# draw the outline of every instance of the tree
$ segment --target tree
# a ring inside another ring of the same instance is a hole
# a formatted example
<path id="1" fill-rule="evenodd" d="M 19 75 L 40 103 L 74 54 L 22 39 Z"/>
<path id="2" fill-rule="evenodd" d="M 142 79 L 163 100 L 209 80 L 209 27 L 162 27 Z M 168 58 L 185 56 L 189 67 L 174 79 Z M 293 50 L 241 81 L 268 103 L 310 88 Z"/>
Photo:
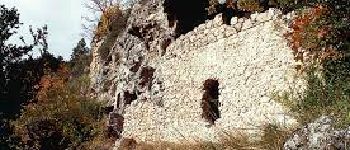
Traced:
<path id="1" fill-rule="evenodd" d="M 31 100 L 35 94 L 36 90 L 34 86 L 39 80 L 44 73 L 44 70 L 48 68 L 56 70 L 58 65 L 61 63 L 62 59 L 52 56 L 48 51 L 48 46 L 46 38 L 47 34 L 47 27 L 45 26 L 35 31 L 31 25 L 29 31 L 33 39 L 33 41 L 26 43 L 21 36 L 22 43 L 12 43 L 9 40 L 10 37 L 17 33 L 17 29 L 23 24 L 19 22 L 19 14 L 15 8 L 9 9 L 2 5 L 0 5 L 0 119 L 0 149 L 11 149 L 10 143 L 15 144 L 18 139 L 9 137 L 12 131 L 12 128 L 9 124 L 8 119 L 12 119 L 16 118 L 16 115 L 20 113 L 20 109 Z M 39 58 L 34 58 L 27 53 L 34 49 L 32 48 L 41 46 L 42 54 Z M 23 59 L 25 55 L 28 59 Z M 25 46 L 18 46 L 23 45 Z"/>
<path id="2" fill-rule="evenodd" d="M 39 79 L 42 74 L 45 67 L 54 67 L 60 60 L 54 57 L 48 53 L 48 44 L 46 39 L 47 34 L 47 26 L 45 26 L 34 31 L 31 25 L 29 31 L 32 37 L 33 37 L 33 41 L 26 43 L 23 39 L 23 37 L 19 38 L 22 40 L 24 46 L 18 46 L 20 43 L 13 44 L 8 41 L 10 37 L 17 33 L 17 29 L 20 27 L 19 16 L 15 8 L 9 9 L 4 6 L 5 5 L 0 5 L 0 50 L 0 97 L 1 103 L 13 102 L 18 100 L 22 101 L 25 99 L 29 100 L 32 90 L 32 86 Z M 28 55 L 28 52 L 32 51 L 34 47 L 42 46 L 42 55 L 38 59 L 34 59 Z M 24 55 L 29 59 L 23 60 Z M 23 96 L 22 98 L 16 97 L 15 99 L 14 96 Z M 3 111 L 8 109 L 0 109 L 3 114 Z M 12 93 L 14 92 L 22 94 L 20 95 Z M 4 107 L 6 105 L 1 105 L 0 107 Z"/>
<path id="3" fill-rule="evenodd" d="M 119 0 L 118 3 L 113 0 L 89 0 L 88 3 L 85 4 L 85 7 L 93 13 L 91 14 L 96 14 L 98 15 L 91 16 L 87 17 L 89 16 L 82 17 L 86 21 L 82 26 L 86 33 L 85 33 L 89 38 L 93 38 L 95 35 L 94 29 L 96 28 L 98 23 L 100 19 L 100 14 L 103 14 L 107 9 L 115 4 L 119 4 Z"/>
<path id="4" fill-rule="evenodd" d="M 86 47 L 85 39 L 83 37 L 77 44 L 77 45 L 73 50 L 70 63 L 71 73 L 73 77 L 78 77 L 86 73 L 88 73 L 89 68 L 88 67 L 91 61 L 91 56 L 89 52 L 89 48 Z"/>
<path id="5" fill-rule="evenodd" d="M 105 143 L 105 137 L 103 136 L 105 124 L 99 110 L 101 104 L 95 102 L 84 96 L 87 93 L 82 93 L 88 86 L 82 82 L 86 83 L 87 77 L 75 78 L 68 80 L 71 76 L 67 69 L 63 64 L 62 60 L 51 55 L 48 51 L 48 44 L 46 39 L 47 33 L 47 26 L 35 31 L 30 25 L 30 32 L 33 38 L 33 41 L 26 43 L 22 40 L 25 46 L 17 46 L 18 44 L 9 44 L 8 39 L 14 34 L 19 27 L 19 15 L 16 9 L 8 9 L 1 5 L 0 26 L 0 81 L 0 115 L 2 119 L 0 121 L 0 149 L 65 149 L 69 147 L 77 149 L 94 149 L 101 148 L 94 143 Z M 89 58 L 88 53 L 84 39 L 82 39 L 74 50 L 72 57 L 76 70 L 80 73 L 79 65 L 86 67 L 85 58 Z M 41 45 L 41 56 L 36 59 L 26 54 L 34 49 L 33 48 Z M 21 59 L 26 55 L 29 59 Z M 9 123 L 8 119 L 16 119 Z M 20 114 L 19 118 L 14 114 Z M 94 140 L 92 143 L 87 142 Z M 18 112 L 22 108 L 22 112 Z"/>
<path id="6" fill-rule="evenodd" d="M 6 9 L 4 5 L 0 5 L 0 13 L 1 11 L 0 18 L 0 50 L 0 89 L 6 89 L 5 87 L 7 80 L 8 77 L 6 71 L 7 73 L 7 68 L 9 64 L 20 60 L 23 55 L 25 55 L 32 50 L 33 46 L 23 46 L 25 47 L 18 46 L 14 44 L 7 44 L 5 43 L 10 37 L 16 33 L 14 30 L 18 29 L 20 24 L 19 21 L 19 14 L 18 14 L 16 9 L 14 8 L 10 9 Z M 4 92 L 6 91 L 1 91 Z"/>
<path id="7" fill-rule="evenodd" d="M 89 50 L 88 49 L 86 46 L 86 43 L 84 38 L 80 38 L 82 39 L 77 43 L 77 45 L 73 50 L 71 57 L 71 61 L 74 62 L 80 61 L 79 60 L 80 56 L 85 55 L 87 54 Z"/>
<path id="8" fill-rule="evenodd" d="M 102 32 L 98 31 L 102 26 L 107 27 L 109 27 L 111 22 L 116 22 L 121 20 L 116 20 L 121 17 L 120 12 L 124 16 L 128 13 L 127 11 L 136 0 L 89 0 L 85 5 L 85 6 L 93 15 L 89 15 L 82 18 L 86 21 L 82 24 L 82 26 L 85 31 L 84 36 L 88 38 L 95 38 L 96 34 L 100 34 Z M 107 30 L 103 30 L 104 32 Z M 112 21 L 115 20 L 117 21 Z"/>
<path id="9" fill-rule="evenodd" d="M 106 132 L 107 130 L 105 122 L 106 117 L 102 113 L 101 108 L 104 104 L 92 99 L 85 93 L 88 89 L 89 82 L 87 74 L 75 78 L 71 78 L 70 71 L 66 64 L 62 64 L 56 73 L 49 70 L 46 73 L 41 79 L 39 83 L 39 90 L 35 98 L 36 102 L 28 105 L 24 107 L 22 114 L 19 118 L 12 122 L 15 128 L 15 135 L 19 137 L 23 144 L 18 146 L 23 149 L 48 149 L 53 150 L 76 149 L 104 149 L 101 147 L 111 147 L 112 139 L 108 139 Z"/>
<path id="10" fill-rule="evenodd" d="M 15 29 L 18 29 L 21 24 L 19 21 L 19 15 L 16 8 L 8 9 L 4 5 L 0 5 L 0 13 L 1 11 L 0 18 L 1 22 L 0 23 L 0 76 L 0 89 L 7 89 L 3 86 L 7 85 L 8 72 L 8 68 L 10 64 L 15 63 L 19 61 L 31 51 L 32 51 L 34 46 L 42 45 L 43 49 L 43 53 L 46 54 L 47 52 L 48 46 L 46 38 L 47 32 L 47 26 L 45 26 L 41 29 L 39 28 L 36 33 L 33 30 L 31 25 L 30 28 L 30 32 L 33 38 L 33 43 L 25 46 L 17 46 L 17 44 L 9 44 L 5 43 L 11 36 L 17 33 Z M 22 37 L 20 38 L 25 45 L 25 43 Z"/>

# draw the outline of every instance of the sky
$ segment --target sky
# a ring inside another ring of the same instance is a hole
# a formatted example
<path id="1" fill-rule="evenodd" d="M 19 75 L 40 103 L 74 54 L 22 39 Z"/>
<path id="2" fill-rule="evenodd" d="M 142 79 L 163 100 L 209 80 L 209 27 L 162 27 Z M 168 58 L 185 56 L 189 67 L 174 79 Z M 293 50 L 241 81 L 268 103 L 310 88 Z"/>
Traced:
<path id="1" fill-rule="evenodd" d="M 12 8 L 13 7 L 17 8 L 20 15 L 20 22 L 24 24 L 19 28 L 19 34 L 16 36 L 14 36 L 9 40 L 19 42 L 19 35 L 23 36 L 26 41 L 32 41 L 30 37 L 29 30 L 29 25 L 33 25 L 34 29 L 42 27 L 47 23 L 48 29 L 48 36 L 49 52 L 54 54 L 56 56 L 62 56 L 65 60 L 69 60 L 72 50 L 81 38 L 81 34 L 84 32 L 82 28 L 82 23 L 85 21 L 81 18 L 92 13 L 84 7 L 84 0 L 0 0 L 0 5 L 3 4 L 8 8 Z M 35 56 L 39 54 L 38 50 L 35 50 L 32 54 Z M 89 40 L 86 41 L 89 43 Z"/>

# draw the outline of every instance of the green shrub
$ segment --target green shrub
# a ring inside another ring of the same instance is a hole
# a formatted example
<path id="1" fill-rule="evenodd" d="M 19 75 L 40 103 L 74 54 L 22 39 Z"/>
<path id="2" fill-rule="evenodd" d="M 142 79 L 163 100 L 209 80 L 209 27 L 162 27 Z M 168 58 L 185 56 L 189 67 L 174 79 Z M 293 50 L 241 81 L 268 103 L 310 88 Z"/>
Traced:
<path id="1" fill-rule="evenodd" d="M 316 68 L 312 67 L 307 70 L 307 77 L 308 87 L 305 93 L 305 97 L 300 101 L 298 101 L 291 99 L 288 93 L 284 93 L 283 96 L 276 96 L 275 99 L 280 102 L 285 106 L 289 108 L 293 112 L 297 114 L 297 118 L 300 123 L 304 124 L 309 122 L 313 120 L 322 115 L 330 115 L 339 119 L 336 124 L 337 127 L 344 127 L 350 125 L 350 79 L 349 73 L 345 69 L 349 67 L 340 62 L 336 65 L 326 65 L 323 69 L 322 73 L 325 78 L 321 79 L 315 74 Z M 330 63 L 329 61 L 326 62 Z M 336 68 L 338 69 L 331 69 Z"/>
<path id="2" fill-rule="evenodd" d="M 95 33 L 96 38 L 101 38 L 106 37 L 102 44 L 101 45 L 98 50 L 101 57 L 103 61 L 107 61 L 109 53 L 115 42 L 120 34 L 121 33 L 126 29 L 127 25 L 127 20 L 129 16 L 129 10 L 125 10 L 125 11 L 121 10 L 118 6 L 113 6 L 109 8 L 102 15 L 98 26 Z"/>
<path id="3" fill-rule="evenodd" d="M 86 76 L 70 79 L 67 69 L 64 68 L 55 73 L 49 73 L 42 77 L 38 94 L 34 102 L 25 107 L 19 118 L 12 122 L 12 124 L 15 128 L 15 135 L 21 139 L 22 144 L 17 146 L 23 149 L 84 149 L 95 149 L 92 147 L 100 147 L 95 144 L 104 145 L 109 141 L 105 134 L 106 128 L 105 123 L 106 119 L 101 110 L 103 103 L 97 101 L 86 96 L 83 91 L 85 91 L 87 87 L 88 81 Z"/>

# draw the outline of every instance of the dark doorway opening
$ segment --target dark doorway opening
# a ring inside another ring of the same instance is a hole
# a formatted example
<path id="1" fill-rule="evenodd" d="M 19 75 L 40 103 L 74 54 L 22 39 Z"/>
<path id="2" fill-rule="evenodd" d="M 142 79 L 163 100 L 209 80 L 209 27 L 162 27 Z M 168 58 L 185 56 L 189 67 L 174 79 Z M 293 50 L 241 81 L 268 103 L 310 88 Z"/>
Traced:
<path id="1" fill-rule="evenodd" d="M 218 95 L 219 97 L 219 91 L 218 87 L 219 85 L 218 80 L 210 79 L 206 80 L 204 82 L 203 88 L 204 92 L 202 100 L 202 108 L 203 110 L 202 117 L 208 121 L 212 126 L 216 120 L 220 117 L 220 113 L 218 108 L 219 106 Z"/>

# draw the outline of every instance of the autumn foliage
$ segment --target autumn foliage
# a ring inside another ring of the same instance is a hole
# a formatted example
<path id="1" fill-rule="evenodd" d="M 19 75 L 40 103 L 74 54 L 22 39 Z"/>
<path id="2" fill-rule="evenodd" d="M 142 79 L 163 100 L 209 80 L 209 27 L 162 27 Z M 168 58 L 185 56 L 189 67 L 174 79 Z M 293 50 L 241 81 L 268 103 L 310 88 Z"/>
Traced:
<path id="1" fill-rule="evenodd" d="M 34 101 L 25 107 L 24 108 L 20 118 L 13 122 L 16 135 L 23 141 L 21 146 L 25 149 L 29 148 L 40 149 L 64 149 L 68 148 L 89 149 L 96 149 L 96 146 L 106 145 L 106 143 L 111 142 L 105 136 L 106 127 L 105 122 L 106 121 L 104 116 L 101 112 L 102 103 L 98 102 L 95 100 L 88 98 L 88 95 L 82 95 L 88 82 L 86 82 L 87 78 L 85 76 L 75 79 L 70 79 L 69 69 L 63 65 L 55 72 L 48 71 L 41 79 L 38 85 L 39 90 Z"/>
<path id="2" fill-rule="evenodd" d="M 117 5 L 113 6 L 110 6 L 103 11 L 101 16 L 97 27 L 94 33 L 96 39 L 97 38 L 101 38 L 105 36 L 111 32 L 117 30 L 122 30 L 124 27 L 126 23 L 126 21 L 124 18 L 123 10 Z"/>
<path id="3" fill-rule="evenodd" d="M 43 103 L 47 101 L 49 97 L 48 94 L 50 90 L 63 90 L 66 83 L 68 79 L 69 75 L 68 69 L 66 67 L 62 66 L 57 70 L 58 71 L 50 74 L 43 75 L 37 86 L 39 89 L 36 99 L 41 103 Z"/>
<path id="4" fill-rule="evenodd" d="M 289 39 L 292 48 L 293 48 L 297 60 L 302 60 L 303 53 L 300 48 L 304 49 L 313 60 L 317 58 L 322 61 L 329 59 L 340 59 L 343 55 L 335 46 L 335 44 L 331 44 L 328 42 L 332 38 L 333 40 L 337 38 L 330 36 L 337 31 L 333 28 L 337 25 L 327 22 L 332 19 L 328 16 L 333 16 L 331 8 L 327 5 L 322 4 L 318 4 L 308 9 L 301 10 L 298 15 L 293 21 L 291 25 L 293 32 L 287 35 Z M 342 37 L 337 37 L 338 39 Z"/>

